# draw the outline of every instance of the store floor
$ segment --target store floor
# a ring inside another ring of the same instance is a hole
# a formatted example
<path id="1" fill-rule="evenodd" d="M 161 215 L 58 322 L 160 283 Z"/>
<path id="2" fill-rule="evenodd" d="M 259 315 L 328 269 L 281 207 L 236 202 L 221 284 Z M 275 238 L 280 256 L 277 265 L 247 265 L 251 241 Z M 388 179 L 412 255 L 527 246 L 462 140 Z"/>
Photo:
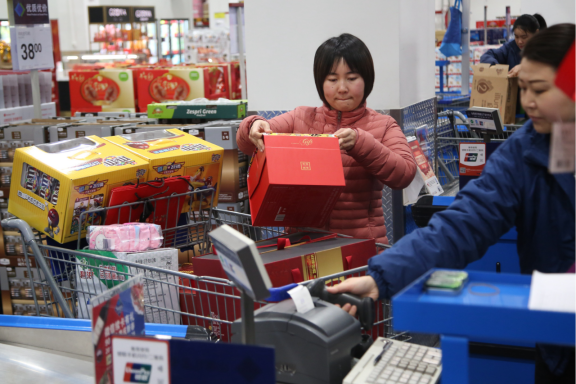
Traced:
<path id="1" fill-rule="evenodd" d="M 35 384 L 42 383 L 65 384 L 92 384 L 94 381 L 94 364 L 91 358 L 84 356 L 40 348 L 11 344 L 0 343 L 0 374 L 2 383 L 9 384 L 15 383 L 22 384 Z"/>

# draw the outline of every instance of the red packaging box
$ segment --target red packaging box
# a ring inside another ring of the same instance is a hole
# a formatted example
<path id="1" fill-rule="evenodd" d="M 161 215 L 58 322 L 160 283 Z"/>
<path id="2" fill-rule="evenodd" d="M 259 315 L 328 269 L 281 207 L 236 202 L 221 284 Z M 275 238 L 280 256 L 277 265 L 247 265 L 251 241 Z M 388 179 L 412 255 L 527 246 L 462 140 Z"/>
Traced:
<path id="1" fill-rule="evenodd" d="M 273 287 L 279 287 L 341 272 L 347 270 L 367 265 L 367 260 L 376 254 L 375 239 L 357 239 L 332 236 L 328 236 L 324 233 L 296 233 L 282 237 L 256 243 L 266 269 L 270 277 Z M 195 275 L 216 277 L 228 279 L 217 256 L 211 254 L 193 258 L 191 261 Z"/>
<path id="2" fill-rule="evenodd" d="M 159 69 L 138 69 L 134 71 L 137 106 L 139 112 L 147 112 L 147 108 L 148 104 L 170 101 L 181 100 L 192 100 L 198 98 L 206 98 L 210 100 L 216 100 L 219 98 L 229 98 L 229 75 L 225 65 L 218 66 L 214 65 L 209 67 L 190 67 L 184 66 Z"/>
<path id="3" fill-rule="evenodd" d="M 265 150 L 256 152 L 252 159 L 248 175 L 248 189 L 252 221 L 254 226 L 324 227 L 345 185 L 344 175 L 340 151 L 337 138 L 332 135 L 265 134 L 264 139 Z"/>
<path id="4" fill-rule="evenodd" d="M 267 271 L 270 277 L 273 287 L 279 287 L 356 268 L 367 265 L 368 259 L 376 254 L 375 239 L 358 239 L 329 236 L 325 233 L 297 233 L 262 241 L 256 243 Z M 220 283 L 211 283 L 208 278 L 206 281 L 191 281 L 190 289 L 181 289 L 180 296 L 181 311 L 195 315 L 220 319 L 231 322 L 241 316 L 241 304 L 238 298 L 226 297 L 221 294 L 239 296 L 239 292 L 233 288 L 224 286 Z M 191 259 L 193 273 L 198 276 L 206 276 L 228 279 L 217 256 L 210 254 Z M 210 320 L 204 320 L 200 317 L 182 316 L 183 324 L 197 324 L 208 328 L 224 341 L 230 341 L 230 328 L 226 324 Z M 259 303 L 254 307 L 260 307 Z"/>
<path id="5" fill-rule="evenodd" d="M 101 69 L 103 70 L 84 71 L 70 71 L 69 75 L 70 79 L 69 85 L 72 117 L 77 112 L 85 112 L 92 113 L 104 111 L 105 112 L 135 112 L 134 89 L 132 70 L 128 69 Z"/>

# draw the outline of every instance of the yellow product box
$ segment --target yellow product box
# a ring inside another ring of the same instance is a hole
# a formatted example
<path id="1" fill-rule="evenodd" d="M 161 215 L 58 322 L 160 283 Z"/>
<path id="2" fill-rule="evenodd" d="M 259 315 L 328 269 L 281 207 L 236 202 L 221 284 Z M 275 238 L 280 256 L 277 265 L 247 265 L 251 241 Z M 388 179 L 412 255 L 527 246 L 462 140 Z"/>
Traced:
<path id="1" fill-rule="evenodd" d="M 128 182 L 145 181 L 148 170 L 148 162 L 128 151 L 122 149 L 97 136 L 87 137 L 17 149 L 14 156 L 13 175 L 21 175 L 20 180 L 12 180 L 8 210 L 12 214 L 25 221 L 34 228 L 61 243 L 76 240 L 78 236 L 78 231 L 85 232 L 87 225 L 101 225 L 103 217 L 99 215 L 85 215 L 81 224 L 80 217 L 83 212 L 92 208 L 106 206 L 109 200 L 111 190 Z"/>
<path id="2" fill-rule="evenodd" d="M 176 176 L 190 176 L 190 183 L 197 190 L 215 188 L 215 194 L 213 206 L 217 206 L 220 183 L 224 150 L 220 147 L 177 129 L 165 129 L 131 134 L 112 136 L 105 139 L 133 153 L 149 162 L 148 180 L 152 180 Z M 208 205 L 210 201 L 204 196 L 202 205 Z"/>

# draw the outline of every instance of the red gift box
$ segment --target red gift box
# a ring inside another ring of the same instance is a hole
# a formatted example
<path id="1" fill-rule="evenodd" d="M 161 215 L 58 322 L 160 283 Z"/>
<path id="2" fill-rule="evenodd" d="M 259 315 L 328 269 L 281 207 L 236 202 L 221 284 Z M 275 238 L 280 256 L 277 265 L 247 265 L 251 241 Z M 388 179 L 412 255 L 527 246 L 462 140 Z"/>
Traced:
<path id="1" fill-rule="evenodd" d="M 278 226 L 323 227 L 328 219 L 345 185 L 344 175 L 338 139 L 332 135 L 266 134 L 264 138 L 265 150 L 256 152 L 252 159 L 248 176 L 248 185 L 252 222 L 256 226 Z"/>
<path id="2" fill-rule="evenodd" d="M 323 233 L 296 233 L 255 243 L 274 287 L 281 287 L 286 285 L 333 274 L 367 265 L 367 260 L 376 254 L 375 239 L 361 239 L 345 238 Z M 192 315 L 183 317 L 183 324 L 197 324 L 212 330 L 224 341 L 228 341 L 230 336 L 230 327 L 213 320 L 202 319 L 202 317 L 216 318 L 226 321 L 233 321 L 241 316 L 241 304 L 239 299 L 223 296 L 222 294 L 239 296 L 239 292 L 232 288 L 208 281 L 192 282 L 191 289 L 181 290 L 180 299 L 181 310 Z M 195 275 L 228 279 L 217 256 L 212 254 L 191 259 Z"/>

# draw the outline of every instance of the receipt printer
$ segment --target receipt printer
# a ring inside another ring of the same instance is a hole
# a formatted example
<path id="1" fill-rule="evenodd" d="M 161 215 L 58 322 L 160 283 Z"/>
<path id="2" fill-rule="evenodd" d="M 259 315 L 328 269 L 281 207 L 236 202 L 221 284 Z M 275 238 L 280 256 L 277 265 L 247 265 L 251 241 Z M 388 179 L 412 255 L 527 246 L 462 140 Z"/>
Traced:
<path id="1" fill-rule="evenodd" d="M 297 312 L 294 302 L 290 299 L 278 303 L 266 305 L 254 312 L 256 345 L 265 346 L 273 346 L 275 350 L 276 380 L 281 383 L 314 384 L 319 383 L 341 383 L 351 368 L 351 350 L 362 342 L 361 323 L 365 328 L 370 328 L 373 322 L 374 300 L 366 298 L 361 300 L 351 295 L 345 294 L 333 295 L 326 292 L 324 282 L 320 281 L 312 283 L 309 287 L 314 303 L 314 308 L 304 313 Z M 349 302 L 358 306 L 360 321 L 329 302 L 341 304 Z M 232 342 L 241 343 L 241 318 L 232 324 Z"/>

